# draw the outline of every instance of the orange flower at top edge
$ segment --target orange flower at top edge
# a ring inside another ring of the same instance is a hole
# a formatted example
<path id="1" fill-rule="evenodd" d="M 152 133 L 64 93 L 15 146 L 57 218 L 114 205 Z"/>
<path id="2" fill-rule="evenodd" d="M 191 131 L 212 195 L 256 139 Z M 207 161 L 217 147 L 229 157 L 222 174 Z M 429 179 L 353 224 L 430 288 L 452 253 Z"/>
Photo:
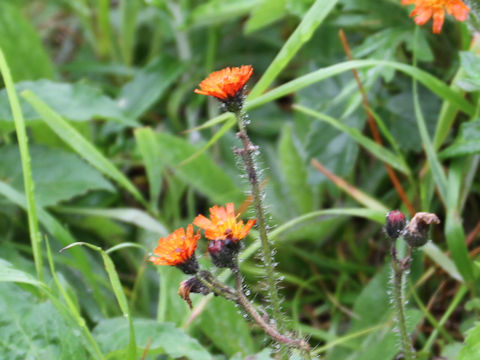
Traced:
<path id="1" fill-rule="evenodd" d="M 233 203 L 229 203 L 224 207 L 213 206 L 210 210 L 210 219 L 209 219 L 202 215 L 198 215 L 194 220 L 193 224 L 205 230 L 205 238 L 212 240 L 223 240 L 230 239 L 236 242 L 247 236 L 252 226 L 255 224 L 256 220 L 251 219 L 244 225 L 242 220 L 237 221 L 237 217 L 235 214 Z"/>
<path id="2" fill-rule="evenodd" d="M 241 91 L 253 73 L 253 67 L 250 65 L 244 65 L 240 67 L 230 67 L 217 71 L 213 72 L 199 84 L 200 89 L 194 89 L 195 93 L 215 97 L 220 100 L 225 101 L 231 100 L 233 98 Z"/>
<path id="3" fill-rule="evenodd" d="M 195 236 L 193 230 L 193 226 L 189 224 L 185 233 L 184 228 L 179 228 L 165 238 L 160 238 L 158 241 L 158 246 L 154 249 L 153 254 L 155 254 L 148 259 L 156 265 L 165 265 L 176 266 L 184 264 L 190 261 L 194 255 L 195 250 L 197 246 L 197 243 L 200 237 L 199 230 Z"/>
<path id="4" fill-rule="evenodd" d="M 402 5 L 414 4 L 416 5 L 415 9 L 411 12 L 410 16 L 415 18 L 416 25 L 424 25 L 431 18 L 433 18 L 433 33 L 437 34 L 440 33 L 444 22 L 445 14 L 445 9 L 448 14 L 452 14 L 458 21 L 464 21 L 467 19 L 470 8 L 460 0 L 402 0 Z"/>

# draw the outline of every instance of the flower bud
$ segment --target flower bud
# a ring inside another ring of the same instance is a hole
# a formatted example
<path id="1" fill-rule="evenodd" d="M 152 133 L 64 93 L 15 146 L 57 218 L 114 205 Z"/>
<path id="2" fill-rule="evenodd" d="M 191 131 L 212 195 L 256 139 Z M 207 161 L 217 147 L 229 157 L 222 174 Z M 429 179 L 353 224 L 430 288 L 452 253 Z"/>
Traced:
<path id="1" fill-rule="evenodd" d="M 419 247 L 425 245 L 428 239 L 428 234 L 429 228 L 431 224 L 439 224 L 440 222 L 439 218 L 433 213 L 420 212 L 415 214 L 410 223 L 403 236 L 404 240 L 412 247 Z"/>
<path id="2" fill-rule="evenodd" d="M 186 274 L 191 275 L 195 274 L 198 272 L 199 266 L 196 258 L 193 254 L 193 256 L 189 258 L 185 261 L 182 263 L 177 264 L 176 267 L 178 268 Z"/>
<path id="3" fill-rule="evenodd" d="M 228 238 L 224 240 L 213 240 L 209 242 L 208 248 L 212 261 L 214 265 L 220 268 L 229 268 L 233 269 L 236 265 L 236 259 L 241 246 L 239 241 L 234 241 L 234 239 Z"/>
<path id="4" fill-rule="evenodd" d="M 384 230 L 389 238 L 393 240 L 397 239 L 401 234 L 406 225 L 406 221 L 405 216 L 400 210 L 394 210 L 387 213 L 386 218 L 386 222 Z"/>
<path id="5" fill-rule="evenodd" d="M 192 277 L 191 279 L 185 280 L 181 282 L 178 290 L 178 294 L 186 301 L 191 309 L 194 309 L 190 298 L 190 293 L 198 293 L 203 295 L 207 295 L 210 291 L 198 278 Z"/>

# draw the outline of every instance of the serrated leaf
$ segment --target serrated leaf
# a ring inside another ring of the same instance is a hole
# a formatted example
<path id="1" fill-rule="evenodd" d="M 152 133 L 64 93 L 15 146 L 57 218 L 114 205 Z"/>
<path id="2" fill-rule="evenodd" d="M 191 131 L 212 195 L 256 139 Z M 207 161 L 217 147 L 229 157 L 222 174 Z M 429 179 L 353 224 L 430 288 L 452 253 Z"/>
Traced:
<path id="1" fill-rule="evenodd" d="M 154 320 L 146 319 L 133 319 L 138 348 L 145 348 L 151 339 L 148 353 L 165 353 L 174 358 L 185 357 L 192 360 L 212 360 L 211 355 L 194 339 L 188 336 L 183 330 L 176 328 L 174 324 L 170 323 L 159 323 Z M 129 334 L 128 324 L 126 323 L 124 318 L 115 318 L 102 321 L 94 329 L 93 334 L 96 339 L 105 353 L 109 353 L 124 348 L 128 342 Z"/>
<path id="2" fill-rule="evenodd" d="M 29 90 L 35 93 L 42 100 L 59 114 L 69 120 L 81 122 L 97 118 L 114 120 L 125 125 L 133 126 L 136 123 L 130 119 L 121 109 L 118 103 L 106 95 L 102 93 L 100 89 L 85 83 L 61 83 L 43 79 L 36 81 L 26 81 L 17 83 L 15 87 L 18 93 Z M 13 122 L 11 113 L 8 103 L 6 91 L 3 88 L 0 92 L 0 129 L 8 130 L 13 128 Z M 25 99 L 20 99 L 23 114 L 26 122 L 36 121 L 40 121 L 41 117 Z"/>
<path id="3" fill-rule="evenodd" d="M 53 149 L 33 144 L 30 148 L 32 172 L 35 185 L 35 191 L 36 201 L 42 206 L 49 206 L 57 204 L 62 201 L 66 201 L 92 190 L 101 190 L 114 191 L 112 184 L 108 181 L 97 171 L 76 155 L 60 149 Z M 23 178 L 21 169 L 18 165 L 20 162 L 20 157 L 18 149 L 15 145 L 2 147 L 0 153 L 0 178 L 7 182 L 18 191 L 23 192 Z"/>

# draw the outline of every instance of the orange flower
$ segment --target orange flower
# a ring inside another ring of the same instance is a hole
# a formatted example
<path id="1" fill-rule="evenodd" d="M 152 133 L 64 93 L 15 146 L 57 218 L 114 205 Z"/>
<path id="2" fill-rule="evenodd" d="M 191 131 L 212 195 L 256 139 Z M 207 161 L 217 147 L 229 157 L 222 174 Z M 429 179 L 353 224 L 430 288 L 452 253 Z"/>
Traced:
<path id="1" fill-rule="evenodd" d="M 233 99 L 242 91 L 246 83 L 253 73 L 253 67 L 250 65 L 242 65 L 244 66 L 230 68 L 230 67 L 217 71 L 213 72 L 199 84 L 200 89 L 194 89 L 195 93 L 215 97 L 220 100 L 225 102 Z"/>
<path id="2" fill-rule="evenodd" d="M 415 4 L 415 9 L 411 12 L 410 16 L 415 18 L 416 25 L 424 25 L 431 18 L 433 18 L 433 33 L 440 33 L 444 22 L 445 10 L 446 10 L 448 14 L 452 14 L 458 21 L 466 21 L 470 8 L 460 0 L 402 0 L 402 5 Z"/>
<path id="3" fill-rule="evenodd" d="M 184 228 L 179 228 L 165 238 L 160 238 L 158 241 L 158 245 L 153 252 L 154 255 L 148 259 L 156 265 L 163 265 L 180 266 L 183 271 L 182 265 L 194 262 L 196 264 L 194 253 L 197 246 L 197 243 L 200 237 L 200 230 L 194 236 L 192 224 L 189 224 L 185 233 Z"/>
<path id="4" fill-rule="evenodd" d="M 210 219 L 209 219 L 202 215 L 198 215 L 194 220 L 193 224 L 205 230 L 205 238 L 212 240 L 225 240 L 229 239 L 236 242 L 247 236 L 252 226 L 255 224 L 256 220 L 250 219 L 245 226 L 242 220 L 238 221 L 234 211 L 234 207 L 233 203 L 229 203 L 224 207 L 213 206 L 210 210 Z"/>

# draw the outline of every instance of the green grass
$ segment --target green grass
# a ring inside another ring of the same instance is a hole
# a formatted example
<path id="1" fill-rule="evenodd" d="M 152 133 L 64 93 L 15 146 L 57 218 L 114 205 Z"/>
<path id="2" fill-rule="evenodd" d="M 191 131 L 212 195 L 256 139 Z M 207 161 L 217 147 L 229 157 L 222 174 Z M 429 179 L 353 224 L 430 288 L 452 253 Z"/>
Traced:
<path id="1" fill-rule="evenodd" d="M 382 229 L 387 211 L 397 209 L 407 212 L 383 165 L 391 165 L 415 210 L 436 213 L 442 222 L 429 232 L 430 243 L 415 252 L 405 288 L 407 325 L 420 359 L 440 358 L 474 360 L 478 345 L 478 244 L 480 182 L 478 177 L 480 129 L 480 61 L 474 36 L 476 9 L 472 9 L 467 23 L 460 23 L 448 14 L 441 35 L 432 35 L 431 22 L 418 28 L 400 1 L 295 0 L 109 1 L 76 0 L 66 3 L 47 0 L 8 1 L 0 4 L 0 323 L 0 358 L 239 360 L 255 354 L 259 360 L 270 359 L 277 346 L 230 302 L 218 296 L 191 293 L 193 312 L 178 294 L 179 284 L 189 278 L 174 267 L 155 266 L 148 260 L 159 238 L 191 223 L 198 214 L 208 215 L 209 207 L 233 202 L 243 222 L 254 217 L 238 148 L 242 147 L 232 113 L 223 113 L 217 101 L 192 92 L 210 72 L 228 66 L 252 65 L 255 73 L 248 83 L 244 109 L 249 115 L 247 129 L 252 142 L 258 146 L 257 161 L 276 265 L 275 270 L 287 329 L 308 339 L 315 360 L 394 360 L 399 354 L 390 294 L 390 242 Z M 258 229 L 253 228 L 243 241 L 239 259 L 248 297 L 263 315 L 270 314 Z M 231 270 L 212 268 L 205 238 L 200 239 L 196 253 L 201 266 L 214 272 L 219 279 L 235 287 Z M 351 70 L 357 71 L 368 98 L 368 106 L 384 142 L 375 142 L 366 123 L 366 110 Z M 345 31 L 354 60 L 348 62 L 337 32 Z M 60 175 L 75 166 L 64 162 L 75 157 L 76 171 L 68 176 Z M 295 351 L 289 358 L 309 358 Z M 406 247 L 399 241 L 398 252 Z"/>

